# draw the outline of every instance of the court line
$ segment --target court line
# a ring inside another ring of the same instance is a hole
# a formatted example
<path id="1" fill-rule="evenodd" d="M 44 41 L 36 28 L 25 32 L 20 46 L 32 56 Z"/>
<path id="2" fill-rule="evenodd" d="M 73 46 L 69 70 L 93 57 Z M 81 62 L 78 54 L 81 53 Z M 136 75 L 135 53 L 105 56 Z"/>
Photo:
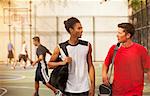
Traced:
<path id="1" fill-rule="evenodd" d="M 21 89 L 19 88 L 26 89 L 34 89 L 34 87 L 30 87 L 20 86 L 4 86 L 7 88 L 12 88 Z M 44 90 L 48 90 L 47 86 L 46 88 L 40 88 L 41 91 L 41 89 Z"/>
<path id="2" fill-rule="evenodd" d="M 2 74 L 2 75 L 15 76 L 20 76 L 16 78 L 3 79 L 0 79 L 0 81 L 5 81 L 16 80 L 20 80 L 26 78 L 26 76 L 15 74 Z M 1 74 L 0 73 L 0 75 L 1 75 Z"/>
<path id="3" fill-rule="evenodd" d="M 4 91 L 3 93 L 2 91 L 2 95 L 1 93 L 0 96 L 2 96 L 6 94 L 7 93 L 7 89 L 3 88 L 0 88 L 0 89 Z"/>

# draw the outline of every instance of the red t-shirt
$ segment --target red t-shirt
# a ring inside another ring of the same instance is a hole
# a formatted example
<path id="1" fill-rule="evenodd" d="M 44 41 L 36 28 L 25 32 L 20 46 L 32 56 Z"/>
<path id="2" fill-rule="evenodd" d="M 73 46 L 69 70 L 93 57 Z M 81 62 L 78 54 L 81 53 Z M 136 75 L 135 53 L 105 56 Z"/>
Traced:
<path id="1" fill-rule="evenodd" d="M 113 96 L 134 96 L 134 95 L 138 96 L 142 96 L 144 84 L 144 68 L 150 68 L 150 58 L 149 60 L 147 49 L 142 46 L 136 43 L 132 43 L 134 44 L 127 48 L 126 48 L 122 46 L 118 49 L 114 62 L 114 77 L 112 91 L 113 89 Z M 114 50 L 115 46 L 114 44 L 110 49 L 105 60 L 106 67 L 107 65 L 108 67 L 111 63 Z"/>

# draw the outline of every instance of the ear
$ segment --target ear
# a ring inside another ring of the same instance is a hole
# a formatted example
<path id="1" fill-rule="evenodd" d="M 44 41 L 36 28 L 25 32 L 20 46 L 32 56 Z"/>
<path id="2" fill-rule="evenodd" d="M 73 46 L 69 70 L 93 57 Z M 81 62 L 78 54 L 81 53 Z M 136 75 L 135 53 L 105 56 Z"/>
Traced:
<path id="1" fill-rule="evenodd" d="M 72 33 L 73 29 L 71 28 L 69 28 L 70 33 Z"/>
<path id="2" fill-rule="evenodd" d="M 127 33 L 126 37 L 127 39 L 131 38 L 131 34 L 129 33 Z"/>

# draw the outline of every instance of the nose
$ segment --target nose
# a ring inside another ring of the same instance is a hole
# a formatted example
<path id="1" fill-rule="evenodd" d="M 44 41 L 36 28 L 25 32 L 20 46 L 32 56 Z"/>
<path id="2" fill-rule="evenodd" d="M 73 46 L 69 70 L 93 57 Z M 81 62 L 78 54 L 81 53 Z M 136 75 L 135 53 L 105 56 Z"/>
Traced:
<path id="1" fill-rule="evenodd" d="M 117 33 L 116 37 L 119 38 L 119 35 Z"/>
<path id="2" fill-rule="evenodd" d="M 119 40 L 119 35 L 117 34 L 116 36 L 119 42 L 120 38 Z"/>

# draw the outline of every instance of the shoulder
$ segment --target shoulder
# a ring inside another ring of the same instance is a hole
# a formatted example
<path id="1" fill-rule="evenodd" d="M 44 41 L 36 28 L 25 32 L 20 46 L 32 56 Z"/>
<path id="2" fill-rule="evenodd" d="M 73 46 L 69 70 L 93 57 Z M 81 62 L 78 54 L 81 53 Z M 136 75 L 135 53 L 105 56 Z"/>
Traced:
<path id="1" fill-rule="evenodd" d="M 87 41 L 83 40 L 79 40 L 79 44 L 87 46 L 92 45 Z"/>
<path id="2" fill-rule="evenodd" d="M 67 41 L 60 43 L 59 42 L 59 46 L 60 48 L 65 47 L 69 45 L 68 40 Z"/>
<path id="3" fill-rule="evenodd" d="M 37 49 L 39 49 L 43 48 L 43 45 L 39 45 Z"/>
<path id="4" fill-rule="evenodd" d="M 134 43 L 134 46 L 138 48 L 145 49 L 146 49 L 143 45 L 136 43 Z"/>
<path id="5" fill-rule="evenodd" d="M 39 45 L 38 49 L 41 50 L 47 49 L 45 46 L 41 45 Z"/>
<path id="6" fill-rule="evenodd" d="M 116 46 L 115 44 L 114 44 L 110 46 L 108 52 L 109 53 L 113 54 L 114 51 Z"/>
<path id="7" fill-rule="evenodd" d="M 45 46 L 41 45 L 42 48 L 46 48 L 47 49 Z"/>
<path id="8" fill-rule="evenodd" d="M 137 43 L 134 43 L 134 46 L 139 50 L 143 51 L 147 51 L 147 48 Z"/>
<path id="9" fill-rule="evenodd" d="M 116 46 L 116 44 L 113 44 L 110 48 L 110 50 L 114 50 Z"/>

